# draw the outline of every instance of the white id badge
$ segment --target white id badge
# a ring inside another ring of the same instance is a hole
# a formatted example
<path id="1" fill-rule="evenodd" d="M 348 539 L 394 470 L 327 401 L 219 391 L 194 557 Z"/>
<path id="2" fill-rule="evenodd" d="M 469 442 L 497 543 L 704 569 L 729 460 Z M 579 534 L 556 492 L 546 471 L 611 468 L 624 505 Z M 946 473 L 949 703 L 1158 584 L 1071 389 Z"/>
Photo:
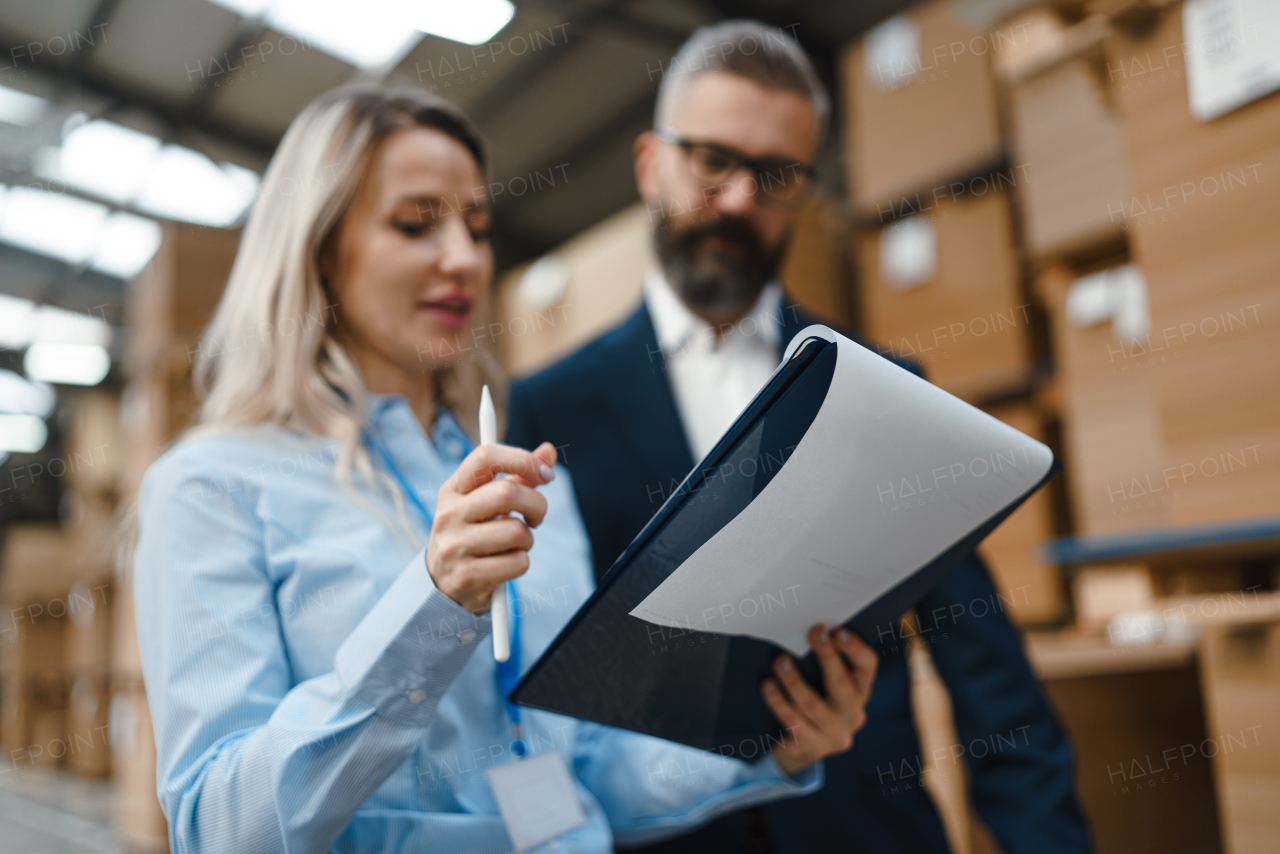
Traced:
<path id="1" fill-rule="evenodd" d="M 508 834 L 516 850 L 522 851 L 536 846 L 585 823 L 586 817 L 578 798 L 573 780 L 560 754 L 553 749 L 490 769 L 487 774 L 494 797 Z"/>

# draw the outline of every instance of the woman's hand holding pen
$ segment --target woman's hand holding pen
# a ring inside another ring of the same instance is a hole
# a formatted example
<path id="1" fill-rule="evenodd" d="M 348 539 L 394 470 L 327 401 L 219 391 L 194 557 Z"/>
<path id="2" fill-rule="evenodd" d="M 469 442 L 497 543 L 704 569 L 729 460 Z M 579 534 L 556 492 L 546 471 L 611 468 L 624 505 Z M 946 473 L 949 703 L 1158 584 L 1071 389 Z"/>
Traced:
<path id="1" fill-rule="evenodd" d="M 866 722 L 865 705 L 870 696 L 879 658 L 875 651 L 847 629 L 839 629 L 832 636 L 819 625 L 810 630 L 809 640 L 822 669 L 825 698 L 808 685 L 789 655 L 778 656 L 773 665 L 777 677 L 764 680 L 762 689 L 766 703 L 785 729 L 783 745 L 773 751 L 774 758 L 786 773 L 792 774 L 827 756 L 846 751 L 852 746 L 853 736 Z"/>
<path id="2" fill-rule="evenodd" d="M 556 450 L 549 442 L 532 452 L 508 446 L 487 443 L 472 451 L 440 489 L 426 559 L 427 567 L 438 590 L 475 614 L 487 612 L 493 590 L 508 580 L 521 576 L 529 567 L 528 549 L 533 545 L 532 529 L 540 524 L 547 510 L 547 500 L 533 488 L 553 480 Z"/>

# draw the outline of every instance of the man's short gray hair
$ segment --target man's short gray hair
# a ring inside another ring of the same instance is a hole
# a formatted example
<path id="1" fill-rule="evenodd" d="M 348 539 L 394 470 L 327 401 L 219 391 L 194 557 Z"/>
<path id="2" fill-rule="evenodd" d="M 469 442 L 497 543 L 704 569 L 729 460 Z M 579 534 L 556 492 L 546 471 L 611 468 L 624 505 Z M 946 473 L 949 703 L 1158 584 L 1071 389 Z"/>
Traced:
<path id="1" fill-rule="evenodd" d="M 700 76 L 709 73 L 726 73 L 742 76 L 765 88 L 795 92 L 810 101 L 817 115 L 820 137 L 825 131 L 831 107 L 829 98 L 809 59 L 797 42 L 782 29 L 751 20 L 730 20 L 696 30 L 672 59 L 664 74 L 658 91 L 654 119 L 655 126 L 666 126 L 689 85 Z"/>

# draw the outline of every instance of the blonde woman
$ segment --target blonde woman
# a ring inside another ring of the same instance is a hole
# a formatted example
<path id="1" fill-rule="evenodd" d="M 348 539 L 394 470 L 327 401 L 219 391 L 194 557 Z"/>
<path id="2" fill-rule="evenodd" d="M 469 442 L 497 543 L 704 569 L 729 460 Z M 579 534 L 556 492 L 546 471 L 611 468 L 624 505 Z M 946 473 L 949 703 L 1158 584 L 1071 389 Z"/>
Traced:
<path id="1" fill-rule="evenodd" d="M 847 747 L 862 718 L 876 659 L 865 646 L 813 634 L 826 677 L 825 698 L 807 687 L 787 658 L 761 690 L 795 738 L 756 764 L 717 757 L 663 741 L 504 704 L 490 639 L 489 596 L 510 581 L 524 668 L 537 658 L 591 590 L 589 550 L 565 470 L 555 468 L 554 448 L 472 447 L 477 382 L 490 366 L 471 351 L 445 359 L 488 295 L 492 273 L 482 145 L 468 121 L 446 103 L 419 92 L 360 87 L 332 91 L 306 108 L 289 129 L 269 169 L 221 304 L 202 342 L 198 375 L 207 389 L 198 427 L 151 468 L 143 485 L 135 576 L 139 636 L 159 755 L 158 786 L 174 852 L 505 851 L 544 843 L 555 850 L 600 852 L 673 835 L 727 810 L 813 790 L 822 783 L 817 759 Z M 539 769 L 537 813 L 505 823 L 499 811 L 501 769 L 514 761 Z M 651 770 L 672 759 L 703 769 L 674 785 Z"/>

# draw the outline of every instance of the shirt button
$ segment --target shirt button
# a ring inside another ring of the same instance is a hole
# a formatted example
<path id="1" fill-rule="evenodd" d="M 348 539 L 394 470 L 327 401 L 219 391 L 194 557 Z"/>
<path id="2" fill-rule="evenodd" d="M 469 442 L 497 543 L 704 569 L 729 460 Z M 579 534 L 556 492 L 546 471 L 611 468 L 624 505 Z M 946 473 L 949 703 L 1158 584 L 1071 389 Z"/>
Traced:
<path id="1" fill-rule="evenodd" d="M 466 629 L 456 634 L 461 644 L 469 644 L 475 641 L 477 634 L 474 629 Z"/>
<path id="2" fill-rule="evenodd" d="M 425 700 L 427 696 L 427 692 L 422 689 L 415 689 L 406 693 L 406 696 L 410 703 L 415 705 L 419 704 Z"/>

